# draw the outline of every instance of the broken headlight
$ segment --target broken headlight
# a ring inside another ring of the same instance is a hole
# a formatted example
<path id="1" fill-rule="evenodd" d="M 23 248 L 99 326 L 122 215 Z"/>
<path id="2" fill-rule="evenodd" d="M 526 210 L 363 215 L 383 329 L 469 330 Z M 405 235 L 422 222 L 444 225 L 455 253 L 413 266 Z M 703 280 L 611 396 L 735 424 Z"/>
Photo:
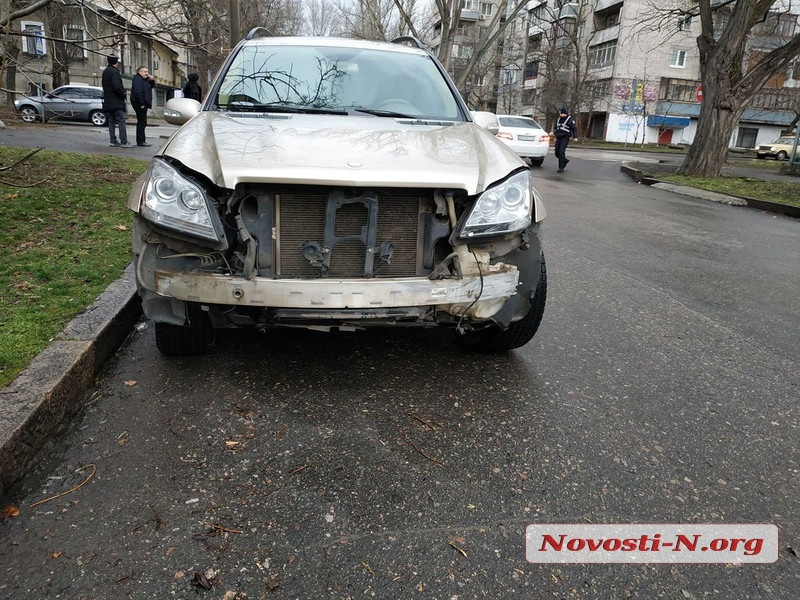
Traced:
<path id="1" fill-rule="evenodd" d="M 524 229 L 530 225 L 533 200 L 535 192 L 529 171 L 521 171 L 502 182 L 488 189 L 478 197 L 460 233 L 460 238 L 468 238 L 480 236 L 499 235 L 515 232 Z"/>
<path id="2" fill-rule="evenodd" d="M 170 165 L 162 160 L 155 159 L 150 166 L 148 179 L 141 208 L 141 214 L 155 224 L 186 234 L 214 241 L 220 241 L 220 228 L 209 207 L 209 201 L 204 192 L 197 184 L 186 178 Z"/>

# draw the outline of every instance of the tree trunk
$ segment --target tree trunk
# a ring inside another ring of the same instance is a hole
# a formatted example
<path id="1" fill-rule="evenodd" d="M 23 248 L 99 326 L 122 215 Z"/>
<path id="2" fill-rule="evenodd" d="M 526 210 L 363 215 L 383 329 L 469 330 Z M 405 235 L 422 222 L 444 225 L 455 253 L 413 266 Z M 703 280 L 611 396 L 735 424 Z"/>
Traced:
<path id="1" fill-rule="evenodd" d="M 6 97 L 6 107 L 12 107 L 15 99 L 15 93 L 12 91 L 16 89 L 16 84 L 17 58 L 21 50 L 19 46 L 13 41 L 7 41 L 4 49 L 5 51 L 5 79 Z"/>
<path id="2" fill-rule="evenodd" d="M 721 174 L 732 133 L 743 113 L 747 102 L 774 75 L 784 69 L 797 55 L 800 50 L 800 34 L 796 34 L 787 42 L 774 48 L 758 59 L 751 56 L 749 60 L 745 61 L 747 40 L 756 24 L 763 21 L 768 10 L 775 4 L 775 0 L 752 0 L 733 4 L 724 29 L 719 36 L 715 34 L 711 0 L 699 0 L 698 7 L 700 13 L 702 33 L 697 39 L 701 69 L 701 79 L 703 87 L 703 97 L 695 139 L 678 173 L 689 176 L 717 177 Z"/>
<path id="3" fill-rule="evenodd" d="M 728 154 L 728 147 L 732 132 L 738 123 L 743 109 L 733 110 L 729 107 L 713 106 L 709 103 L 703 103 L 694 140 L 678 173 L 689 176 L 712 177 L 719 177 Z"/>

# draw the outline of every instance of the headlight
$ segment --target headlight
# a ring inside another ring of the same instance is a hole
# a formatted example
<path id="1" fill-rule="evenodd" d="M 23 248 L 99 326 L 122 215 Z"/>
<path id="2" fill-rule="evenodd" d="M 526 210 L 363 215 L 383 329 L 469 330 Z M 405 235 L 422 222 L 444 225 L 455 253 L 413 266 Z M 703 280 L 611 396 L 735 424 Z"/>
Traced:
<path id="1" fill-rule="evenodd" d="M 530 225 L 533 199 L 535 193 L 529 171 L 523 171 L 511 177 L 481 194 L 476 201 L 467 220 L 462 229 L 460 237 L 467 238 L 478 236 L 500 235 L 522 230 Z"/>
<path id="2" fill-rule="evenodd" d="M 209 201 L 201 188 L 183 176 L 166 162 L 156 158 L 151 165 L 141 210 L 143 216 L 154 223 L 164 227 L 195 236 L 215 241 L 220 241 L 219 230 L 209 208 Z"/>

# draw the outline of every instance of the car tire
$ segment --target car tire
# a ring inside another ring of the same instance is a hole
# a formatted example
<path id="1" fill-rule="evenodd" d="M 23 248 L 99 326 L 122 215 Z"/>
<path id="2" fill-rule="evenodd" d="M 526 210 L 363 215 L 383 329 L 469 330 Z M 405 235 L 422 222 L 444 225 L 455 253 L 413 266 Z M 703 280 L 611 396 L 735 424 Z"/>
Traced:
<path id="1" fill-rule="evenodd" d="M 545 258 L 543 253 L 541 259 L 539 280 L 528 313 L 521 319 L 511 323 L 504 331 L 494 324 L 482 330 L 458 335 L 457 340 L 460 345 L 475 352 L 488 352 L 497 353 L 506 352 L 524 346 L 534 337 L 540 325 L 544 312 L 547 293 L 547 276 Z"/>
<path id="2" fill-rule="evenodd" d="M 106 126 L 107 122 L 107 116 L 105 112 L 99 110 L 95 110 L 90 113 L 89 119 L 92 124 L 96 126 L 101 127 Z"/>
<path id="3" fill-rule="evenodd" d="M 785 151 L 781 150 L 776 155 L 776 159 L 780 161 L 786 160 L 788 156 L 788 155 Z"/>
<path id="4" fill-rule="evenodd" d="M 19 110 L 19 112 L 23 121 L 29 123 L 33 123 L 39 120 L 40 116 L 37 110 L 33 106 L 28 105 L 22 106 Z"/>
<path id="5" fill-rule="evenodd" d="M 157 322 L 155 325 L 156 345 L 161 354 L 168 356 L 194 356 L 208 353 L 215 345 L 215 333 L 208 314 L 195 305 L 189 305 L 187 310 L 188 316 L 188 324 L 184 326 Z"/>
<path id="6" fill-rule="evenodd" d="M 530 162 L 532 166 L 542 166 L 544 161 L 544 157 L 538 157 L 536 158 L 529 158 Z"/>

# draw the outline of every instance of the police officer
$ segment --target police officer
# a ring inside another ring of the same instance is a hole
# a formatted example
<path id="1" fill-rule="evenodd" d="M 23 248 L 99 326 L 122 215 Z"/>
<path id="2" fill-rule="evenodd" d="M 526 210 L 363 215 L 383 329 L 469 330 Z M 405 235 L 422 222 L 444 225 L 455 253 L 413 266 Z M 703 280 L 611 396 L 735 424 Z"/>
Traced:
<path id="1" fill-rule="evenodd" d="M 566 166 L 569 161 L 566 157 L 566 151 L 570 138 L 577 142 L 577 132 L 574 120 L 568 113 L 567 108 L 563 107 L 559 109 L 559 116 L 554 126 L 555 146 L 554 154 L 558 159 L 558 172 L 563 172 Z"/>

